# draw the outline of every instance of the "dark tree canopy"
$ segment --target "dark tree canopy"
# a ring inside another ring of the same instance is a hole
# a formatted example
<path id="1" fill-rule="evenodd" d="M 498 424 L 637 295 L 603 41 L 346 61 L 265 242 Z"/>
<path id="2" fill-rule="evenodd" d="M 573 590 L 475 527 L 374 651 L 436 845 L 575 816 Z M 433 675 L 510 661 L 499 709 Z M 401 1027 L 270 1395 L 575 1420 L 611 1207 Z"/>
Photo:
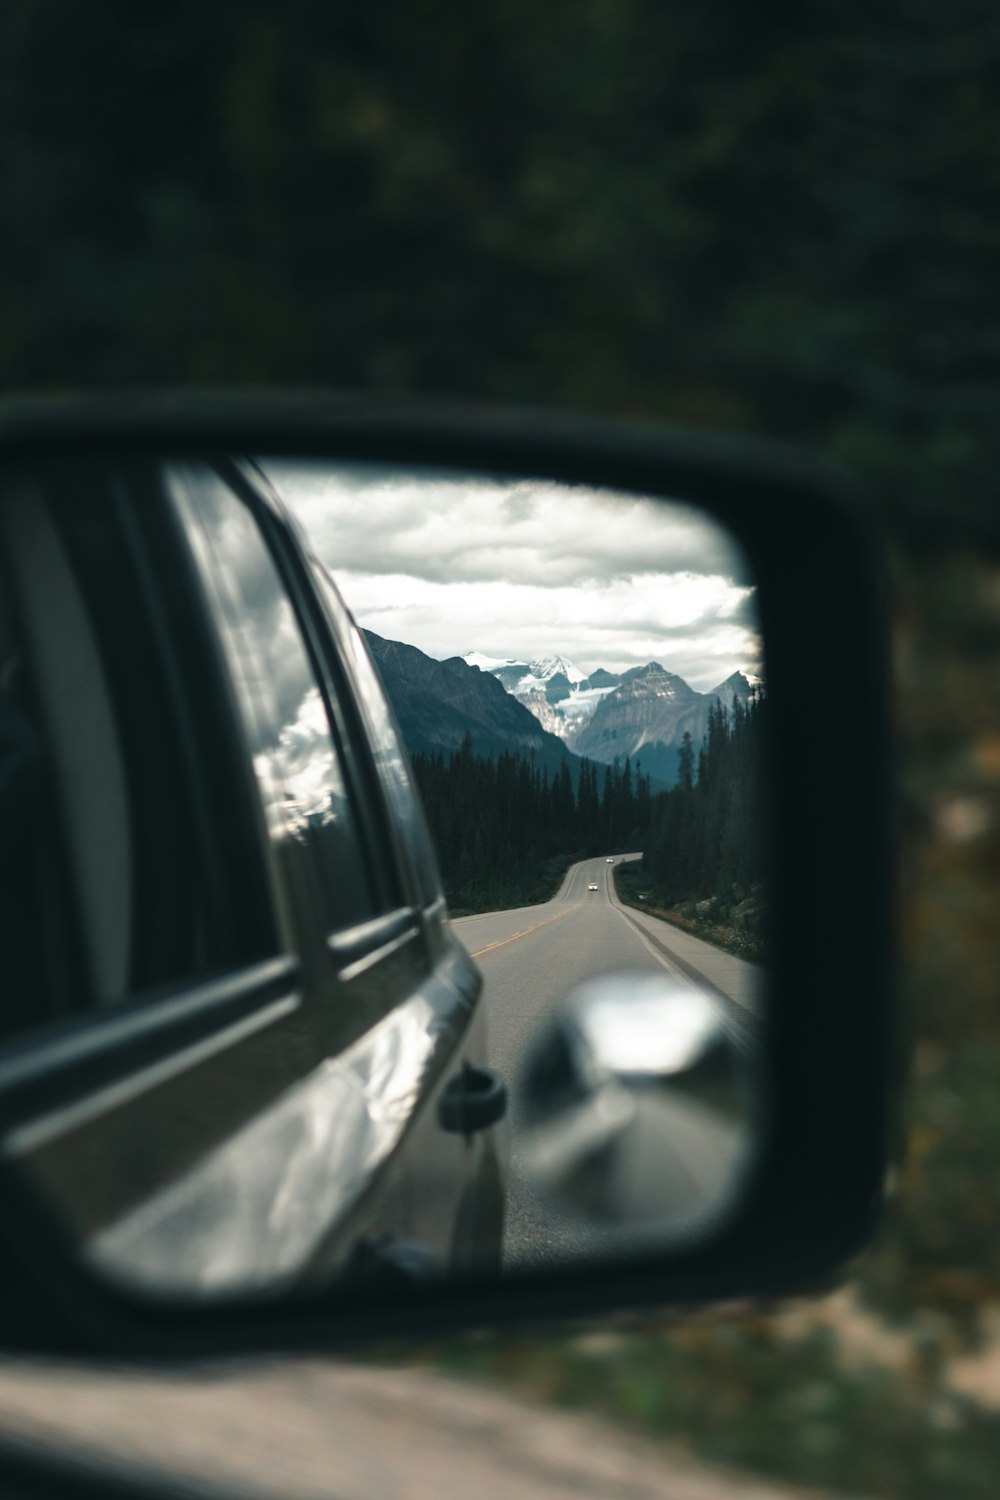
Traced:
<path id="1" fill-rule="evenodd" d="M 281 11 L 258 0 L 148 7 L 52 0 L 10 0 L 0 19 L 0 240 L 3 250 L 0 387 L 9 391 L 140 384 L 325 385 L 456 394 L 609 411 L 791 439 L 847 461 L 911 508 L 947 491 L 953 511 L 984 500 L 998 466 L 994 392 L 1000 307 L 995 244 L 1000 191 L 1000 14 L 989 0 L 902 4 L 883 13 L 862 0 L 826 0 L 811 7 L 720 5 L 683 8 L 649 0 L 610 4 L 500 0 L 461 8 L 427 0 L 332 5 L 309 0 Z"/>

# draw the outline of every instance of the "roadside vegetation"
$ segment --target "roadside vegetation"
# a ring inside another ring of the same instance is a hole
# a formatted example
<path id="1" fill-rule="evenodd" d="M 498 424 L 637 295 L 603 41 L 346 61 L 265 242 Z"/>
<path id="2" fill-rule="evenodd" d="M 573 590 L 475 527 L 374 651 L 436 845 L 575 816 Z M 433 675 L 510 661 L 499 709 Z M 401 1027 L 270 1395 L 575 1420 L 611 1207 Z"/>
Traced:
<path id="1" fill-rule="evenodd" d="M 679 755 L 679 778 L 676 787 L 654 799 L 642 860 L 615 867 L 615 878 L 619 899 L 739 956 L 759 963 L 768 957 L 768 903 L 764 879 L 766 818 L 759 775 L 767 712 L 766 700 L 755 695 L 746 706 L 736 699 L 729 711 L 719 703 L 710 711 L 706 741 L 696 759 L 690 737 L 686 735 Z"/>
<path id="2" fill-rule="evenodd" d="M 902 1368 L 881 1366 L 876 1360 L 844 1362 L 835 1328 L 822 1326 L 789 1335 L 778 1316 L 742 1310 L 701 1312 L 654 1326 L 553 1337 L 464 1340 L 447 1347 L 442 1367 L 455 1377 L 500 1381 L 526 1398 L 594 1412 L 655 1438 L 682 1439 L 693 1452 L 711 1461 L 843 1495 L 877 1494 L 904 1500 L 983 1500 L 994 1495 L 1000 1466 L 1000 1416 L 949 1386 L 937 1362 L 916 1344 L 912 1361 Z"/>
<path id="3" fill-rule="evenodd" d="M 649 876 L 638 863 L 628 862 L 617 865 L 614 870 L 616 891 L 621 902 L 677 927 L 734 955 L 755 962 L 766 962 L 769 952 L 766 897 L 764 883 L 758 883 L 743 891 L 736 890 L 729 901 L 716 896 L 680 902 L 668 907 L 661 885 Z"/>

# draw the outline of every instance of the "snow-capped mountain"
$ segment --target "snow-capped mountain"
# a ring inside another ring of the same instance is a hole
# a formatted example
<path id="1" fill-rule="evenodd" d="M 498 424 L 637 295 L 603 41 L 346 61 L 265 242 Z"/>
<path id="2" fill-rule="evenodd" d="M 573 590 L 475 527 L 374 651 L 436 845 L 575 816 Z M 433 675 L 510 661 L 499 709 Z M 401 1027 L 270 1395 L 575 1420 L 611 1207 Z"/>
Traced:
<path id="1" fill-rule="evenodd" d="M 640 753 L 643 748 L 679 744 L 683 733 L 682 723 L 701 702 L 703 698 L 681 678 L 654 661 L 624 673 L 617 684 L 603 696 L 591 717 L 574 736 L 573 745 L 579 745 L 579 754 L 606 762 Z"/>
<path id="2" fill-rule="evenodd" d="M 483 653 L 474 651 L 468 653 L 462 658 L 468 665 L 477 667 L 481 670 L 495 675 L 499 669 L 510 667 L 524 667 L 527 671 L 527 664 L 520 662 L 515 659 L 491 657 Z"/>
<path id="3" fill-rule="evenodd" d="M 573 735 L 588 721 L 601 697 L 612 690 L 619 680 L 617 676 L 601 672 L 590 677 L 566 657 L 558 655 L 530 662 L 492 657 L 473 651 L 462 657 L 465 662 L 497 677 L 506 690 L 532 712 L 544 729 L 558 736 L 569 744 Z"/>
<path id="4" fill-rule="evenodd" d="M 463 660 L 495 675 L 511 695 L 532 713 L 545 730 L 559 737 L 575 754 L 606 763 L 639 755 L 646 770 L 670 783 L 676 778 L 677 754 L 685 732 L 689 732 L 697 752 L 707 733 L 709 711 L 717 699 L 729 710 L 736 699 L 747 701 L 761 680 L 737 671 L 707 693 L 696 692 L 684 679 L 654 661 L 618 674 L 599 669 L 588 676 L 559 654 L 536 662 L 491 658 L 470 651 Z"/>
<path id="5" fill-rule="evenodd" d="M 729 709 L 737 698 L 747 701 L 760 681 L 737 671 L 708 693 L 697 692 L 679 676 L 655 661 L 617 674 L 599 668 L 588 677 L 564 657 L 555 656 L 531 663 L 472 652 L 439 662 L 412 646 L 365 632 L 409 750 L 456 750 L 468 734 L 477 753 L 496 755 L 507 749 L 528 753 L 552 773 L 566 761 L 575 777 L 580 757 L 609 764 L 629 756 L 660 784 L 671 786 L 677 779 L 678 752 L 685 731 L 690 732 L 697 753 L 707 733 L 709 711 L 717 700 Z"/>
<path id="6" fill-rule="evenodd" d="M 587 680 L 587 675 L 564 657 L 558 655 L 530 663 L 530 672 L 535 679 L 541 682 L 547 682 L 559 676 L 564 677 L 571 686 L 578 685 Z"/>

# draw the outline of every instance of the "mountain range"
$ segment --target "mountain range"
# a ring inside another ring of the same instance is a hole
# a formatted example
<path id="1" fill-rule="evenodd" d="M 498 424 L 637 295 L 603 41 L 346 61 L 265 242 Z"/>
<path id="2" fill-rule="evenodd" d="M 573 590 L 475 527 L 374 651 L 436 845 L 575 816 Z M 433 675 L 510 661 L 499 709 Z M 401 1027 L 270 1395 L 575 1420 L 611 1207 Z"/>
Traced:
<path id="1" fill-rule="evenodd" d="M 468 733 L 479 754 L 499 754 L 503 749 L 533 754 L 538 764 L 553 770 L 568 762 L 575 779 L 582 757 L 607 765 L 631 756 L 661 786 L 676 782 L 678 753 L 685 731 L 690 732 L 696 753 L 706 734 L 710 709 L 717 699 L 727 707 L 750 698 L 758 682 L 737 671 L 709 692 L 701 694 L 656 661 L 618 673 L 599 669 L 587 675 L 560 655 L 533 662 L 494 658 L 475 652 L 438 661 L 412 646 L 365 632 L 409 751 L 457 750 Z"/>
<path id="2" fill-rule="evenodd" d="M 684 679 L 654 661 L 619 673 L 599 669 L 587 675 L 561 655 L 534 662 L 492 658 L 471 651 L 462 660 L 496 679 L 535 716 L 544 728 L 561 739 L 576 755 L 605 763 L 640 757 L 643 769 L 671 785 L 676 779 L 678 754 L 685 732 L 690 732 L 696 752 L 707 734 L 709 710 L 718 699 L 728 710 L 736 699 L 746 702 L 760 681 L 737 671 L 708 692 L 695 691 Z"/>

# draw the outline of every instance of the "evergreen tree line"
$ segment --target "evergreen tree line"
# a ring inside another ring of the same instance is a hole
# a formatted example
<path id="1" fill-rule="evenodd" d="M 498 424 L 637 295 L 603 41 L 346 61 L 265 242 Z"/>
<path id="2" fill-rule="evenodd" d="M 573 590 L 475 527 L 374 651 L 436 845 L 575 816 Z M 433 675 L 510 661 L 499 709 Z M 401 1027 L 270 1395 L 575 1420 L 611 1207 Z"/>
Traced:
<path id="1" fill-rule="evenodd" d="M 548 899 L 567 861 L 603 853 L 644 850 L 646 870 L 672 901 L 697 896 L 731 896 L 760 878 L 760 813 L 756 786 L 762 706 L 755 698 L 748 708 L 737 702 L 730 713 L 719 704 L 711 711 L 705 745 L 697 758 L 688 734 L 680 752 L 678 786 L 655 794 L 639 760 L 601 767 L 584 759 L 575 782 L 567 762 L 553 772 L 524 753 L 506 751 L 495 757 L 478 755 L 468 735 L 458 752 L 413 753 L 413 766 L 437 849 L 447 899 L 453 910 L 484 910 Z"/>
<path id="2" fill-rule="evenodd" d="M 728 711 L 717 701 L 710 711 L 705 742 L 696 759 L 690 735 L 685 734 L 679 758 L 679 779 L 675 788 L 654 798 L 648 837 L 644 846 L 644 869 L 657 883 L 666 904 L 713 897 L 728 903 L 744 894 L 764 876 L 764 835 L 760 777 L 766 708 L 763 698 L 755 694 L 745 705 L 737 699 Z"/>
<path id="3" fill-rule="evenodd" d="M 452 754 L 415 752 L 412 763 L 438 853 L 447 900 L 454 910 L 482 910 L 546 899 L 568 859 L 640 846 L 649 826 L 652 801 L 649 777 L 642 774 L 640 763 L 600 768 L 585 760 L 581 763 L 576 787 L 567 762 L 553 773 L 526 754 L 504 751 L 498 757 L 478 756 L 468 734 L 461 748 Z"/>

